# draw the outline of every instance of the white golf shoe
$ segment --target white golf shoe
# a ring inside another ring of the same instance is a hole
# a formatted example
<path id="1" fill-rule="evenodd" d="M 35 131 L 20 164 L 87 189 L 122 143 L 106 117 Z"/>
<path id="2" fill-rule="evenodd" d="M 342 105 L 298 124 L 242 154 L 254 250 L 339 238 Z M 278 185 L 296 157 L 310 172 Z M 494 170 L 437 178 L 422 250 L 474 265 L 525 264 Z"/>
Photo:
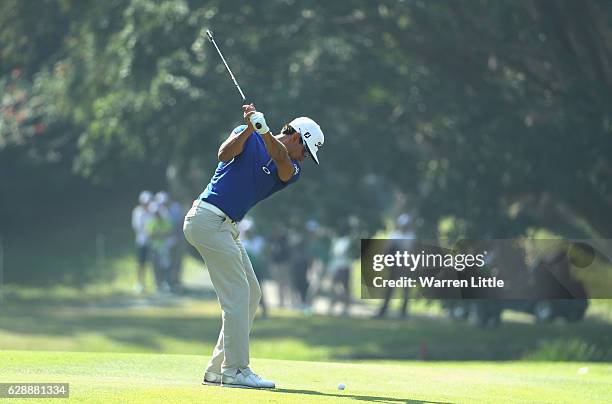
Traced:
<path id="1" fill-rule="evenodd" d="M 235 376 L 223 375 L 222 377 L 221 386 L 225 387 L 244 388 L 266 389 L 270 389 L 275 388 L 275 383 L 272 381 L 265 380 L 260 377 L 254 373 L 248 368 L 243 369 L 239 369 Z"/>
<path id="2" fill-rule="evenodd" d="M 221 385 L 222 377 L 222 375 L 218 373 L 208 371 L 208 372 L 205 373 L 204 378 L 202 384 L 206 385 L 219 386 Z"/>

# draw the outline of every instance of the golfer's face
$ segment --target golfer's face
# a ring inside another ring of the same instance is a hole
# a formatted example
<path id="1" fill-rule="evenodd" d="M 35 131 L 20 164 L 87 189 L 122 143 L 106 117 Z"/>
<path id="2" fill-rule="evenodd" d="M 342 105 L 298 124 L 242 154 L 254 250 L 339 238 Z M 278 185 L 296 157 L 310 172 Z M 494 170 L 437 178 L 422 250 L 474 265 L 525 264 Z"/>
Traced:
<path id="1" fill-rule="evenodd" d="M 289 155 L 292 160 L 296 160 L 302 162 L 308 155 L 307 149 L 303 143 L 303 141 L 298 132 L 292 136 L 295 136 L 292 141 L 287 144 L 286 145 Z"/>
<path id="2" fill-rule="evenodd" d="M 299 136 L 299 157 L 297 160 L 301 162 L 307 157 L 309 156 L 308 150 L 301 136 Z"/>

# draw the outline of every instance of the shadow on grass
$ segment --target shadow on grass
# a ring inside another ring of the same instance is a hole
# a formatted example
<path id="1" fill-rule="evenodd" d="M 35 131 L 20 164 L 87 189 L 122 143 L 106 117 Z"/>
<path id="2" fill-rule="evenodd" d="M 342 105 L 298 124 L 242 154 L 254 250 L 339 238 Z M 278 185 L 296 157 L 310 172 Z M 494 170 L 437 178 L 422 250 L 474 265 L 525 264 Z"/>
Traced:
<path id="1" fill-rule="evenodd" d="M 135 297 L 133 292 L 123 291 L 115 291 L 110 293 L 107 291 L 94 292 L 82 291 L 80 294 L 78 289 L 71 289 L 69 293 L 65 294 L 53 292 L 47 293 L 38 289 L 31 293 L 21 291 L 17 291 L 9 289 L 3 292 L 3 301 L 11 306 L 28 307 L 99 307 L 104 308 L 121 307 L 126 308 L 132 306 L 136 306 L 139 301 L 148 300 L 148 301 L 155 300 L 150 297 Z M 207 300 L 216 300 L 216 293 L 212 290 L 204 289 L 184 288 L 180 295 L 174 295 L 169 299 L 159 299 L 154 303 L 160 306 L 166 305 L 168 306 L 181 304 L 180 298 L 189 298 Z M 4 307 L 0 304 L 0 313 Z"/>
<path id="2" fill-rule="evenodd" d="M 299 394 L 317 396 L 345 398 L 350 398 L 361 401 L 385 403 L 395 403 L 418 404 L 426 403 L 441 404 L 452 404 L 446 402 L 411 400 L 413 399 L 405 399 L 388 397 L 370 396 L 362 395 L 340 394 L 324 393 L 311 390 L 304 390 L 282 389 L 276 388 L 270 392 L 289 394 Z"/>
<path id="3" fill-rule="evenodd" d="M 320 316 L 304 317 L 297 314 L 256 322 L 252 335 L 252 343 L 275 348 L 266 350 L 265 358 L 320 360 L 363 359 L 488 360 L 519 360 L 527 357 L 545 360 L 564 360 L 591 361 L 612 360 L 612 335 L 609 331 L 611 324 L 590 319 L 582 323 L 536 325 L 520 323 L 505 323 L 497 328 L 481 329 L 462 324 L 453 323 L 443 318 L 412 318 L 408 320 L 372 320 L 361 318 L 336 318 Z M 26 304 L 12 302 L 0 308 L 0 330 L 21 335 L 24 340 L 29 336 L 76 337 L 83 334 L 97 334 L 128 348 L 156 352 L 192 354 L 179 345 L 167 342 L 201 344 L 202 349 L 208 349 L 216 340 L 221 326 L 215 302 L 210 301 L 210 311 L 206 314 L 184 310 L 183 306 L 171 302 L 157 301 L 142 309 L 133 305 L 135 298 L 130 298 L 131 306 L 122 301 L 125 296 L 121 295 L 92 306 L 90 300 L 80 302 L 70 301 L 67 307 L 42 302 Z M 304 347 L 301 352 L 296 352 L 295 341 Z M 12 349 L 1 341 L 0 349 Z M 569 354 L 565 352 L 568 348 L 576 351 Z M 83 349 L 96 350 L 95 345 Z"/>
<path id="4" fill-rule="evenodd" d="M 163 347 L 159 340 L 165 338 L 172 338 L 182 342 L 199 343 L 208 342 L 212 344 L 217 339 L 220 328 L 220 320 L 203 317 L 182 318 L 170 316 L 140 317 L 136 315 L 87 315 L 83 316 L 73 315 L 68 318 L 55 314 L 50 314 L 43 316 L 29 316 L 22 314 L 18 317 L 9 315 L 9 319 L 0 313 L 0 331 L 4 330 L 14 333 L 36 336 L 53 336 L 57 337 L 76 336 L 80 334 L 98 334 L 114 341 L 152 351 L 161 352 Z M 91 350 L 96 350 L 94 346 Z"/>

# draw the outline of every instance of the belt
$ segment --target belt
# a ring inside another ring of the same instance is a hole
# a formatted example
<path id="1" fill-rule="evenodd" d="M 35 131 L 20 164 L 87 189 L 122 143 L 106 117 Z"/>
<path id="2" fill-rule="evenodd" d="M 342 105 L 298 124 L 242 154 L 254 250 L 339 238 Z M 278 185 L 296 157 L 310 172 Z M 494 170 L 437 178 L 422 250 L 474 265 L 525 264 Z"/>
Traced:
<path id="1" fill-rule="evenodd" d="M 203 200 L 195 200 L 193 204 L 193 206 L 197 206 L 208 210 L 215 214 L 228 220 L 232 223 L 238 223 L 232 219 L 224 212 L 216 206 Z"/>

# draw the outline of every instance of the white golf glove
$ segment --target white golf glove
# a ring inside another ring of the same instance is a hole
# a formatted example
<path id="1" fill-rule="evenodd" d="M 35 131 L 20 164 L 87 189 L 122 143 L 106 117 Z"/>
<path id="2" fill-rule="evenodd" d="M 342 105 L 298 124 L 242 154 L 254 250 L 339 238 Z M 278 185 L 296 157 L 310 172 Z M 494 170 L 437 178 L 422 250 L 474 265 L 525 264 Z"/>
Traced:
<path id="1" fill-rule="evenodd" d="M 260 112 L 256 112 L 249 116 L 249 118 L 251 123 L 255 129 L 258 134 L 262 135 L 270 131 L 265 120 L 264 114 Z"/>

